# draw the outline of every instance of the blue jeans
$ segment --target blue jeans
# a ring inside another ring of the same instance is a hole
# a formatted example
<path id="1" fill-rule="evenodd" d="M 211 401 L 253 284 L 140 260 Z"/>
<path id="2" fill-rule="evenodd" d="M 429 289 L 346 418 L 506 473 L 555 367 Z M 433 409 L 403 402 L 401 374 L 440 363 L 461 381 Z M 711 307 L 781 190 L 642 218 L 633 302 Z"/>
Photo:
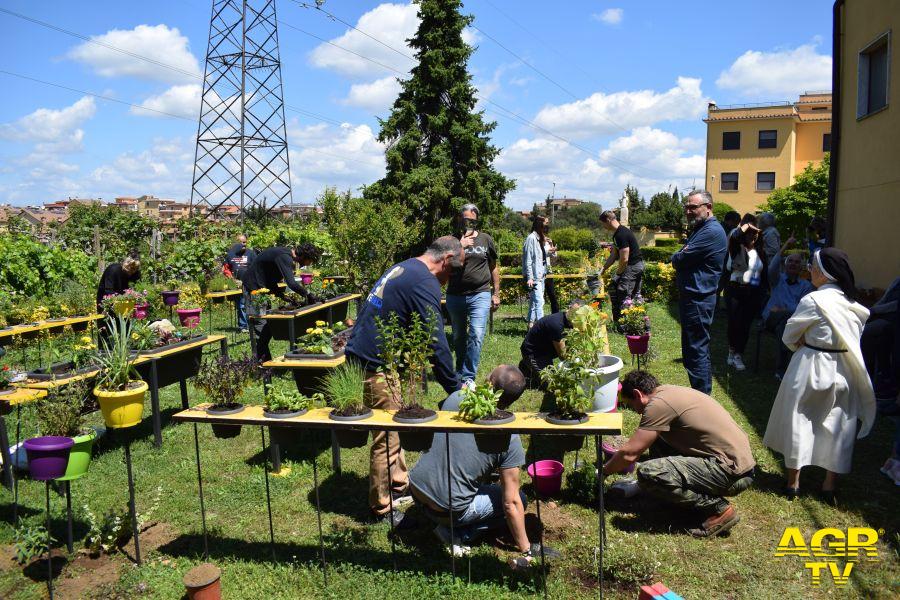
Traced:
<path id="1" fill-rule="evenodd" d="M 446 306 L 452 324 L 454 352 L 456 359 L 455 367 L 460 381 L 475 380 L 480 361 L 480 357 L 483 340 L 486 331 L 491 305 L 491 295 L 490 290 L 469 295 L 446 295 Z"/>
<path id="2" fill-rule="evenodd" d="M 542 279 L 534 282 L 535 283 L 534 287 L 529 290 L 529 299 L 528 322 L 532 324 L 544 316 L 543 308 L 544 300 L 544 280 Z"/>
<path id="3" fill-rule="evenodd" d="M 247 315 L 244 304 L 244 299 L 243 294 L 236 298 L 235 303 L 236 316 L 237 324 L 238 329 L 248 329 L 248 324 Z"/>
<path id="4" fill-rule="evenodd" d="M 703 296 L 693 295 L 683 292 L 679 296 L 679 318 L 681 326 L 681 336 L 683 364 L 688 374 L 691 387 L 706 394 L 710 394 L 712 387 L 712 374 L 710 352 L 710 332 L 716 304 L 716 293 Z"/>
<path id="5" fill-rule="evenodd" d="M 455 540 L 464 545 L 470 545 L 478 540 L 488 531 L 501 528 L 506 526 L 505 514 L 503 508 L 503 493 L 500 484 L 480 485 L 473 500 L 461 515 L 453 519 Z M 520 489 L 519 493 L 524 507 L 528 504 L 524 494 Z M 449 538 L 449 526 L 438 523 L 438 527 L 446 529 Z"/>

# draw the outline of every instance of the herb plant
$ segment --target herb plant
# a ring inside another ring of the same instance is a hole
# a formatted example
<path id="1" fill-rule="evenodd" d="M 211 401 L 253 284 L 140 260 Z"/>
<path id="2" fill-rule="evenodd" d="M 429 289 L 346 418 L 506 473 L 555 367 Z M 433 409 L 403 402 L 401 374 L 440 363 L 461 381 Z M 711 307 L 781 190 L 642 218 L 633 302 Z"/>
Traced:
<path id="1" fill-rule="evenodd" d="M 115 317 L 111 316 L 106 319 L 106 325 L 108 332 L 108 337 L 102 338 L 103 351 L 98 356 L 98 362 L 101 367 L 101 372 L 98 378 L 98 385 L 103 389 L 109 391 L 121 391 L 126 389 L 131 381 L 140 379 L 133 365 L 136 355 L 131 355 L 133 341 L 131 320 L 117 314 Z"/>
<path id="2" fill-rule="evenodd" d="M 363 403 L 364 383 L 364 373 L 359 366 L 349 363 L 344 364 L 330 372 L 324 379 L 320 390 L 336 413 L 345 415 L 360 414 L 365 412 L 366 408 Z"/>
<path id="3" fill-rule="evenodd" d="M 47 531 L 45 527 L 41 525 L 23 525 L 15 530 L 15 543 L 14 547 L 17 561 L 20 565 L 24 565 L 37 558 L 47 551 Z M 56 541 L 51 537 L 51 543 Z"/>
<path id="4" fill-rule="evenodd" d="M 497 410 L 497 404 L 502 394 L 502 390 L 494 390 L 490 383 L 486 382 L 478 385 L 473 389 L 467 388 L 462 389 L 462 398 L 459 404 L 458 414 L 466 421 L 473 421 L 485 418 L 494 414 Z"/>
<path id="5" fill-rule="evenodd" d="M 88 387 L 83 381 L 56 388 L 45 398 L 37 403 L 37 415 L 42 435 L 55 436 L 74 437 L 80 435 L 84 432 L 84 416 L 82 412 L 83 402 L 88 395 Z"/>
<path id="6" fill-rule="evenodd" d="M 201 366 L 197 375 L 194 380 L 194 385 L 205 393 L 210 401 L 216 404 L 230 404 L 237 401 L 259 372 L 259 364 L 257 360 L 248 356 L 233 359 L 226 356 L 220 356 L 214 359 L 204 361 Z"/>
<path id="7" fill-rule="evenodd" d="M 600 357 L 606 348 L 607 340 L 603 327 L 608 319 L 608 315 L 589 305 L 584 305 L 569 311 L 568 318 L 572 325 L 565 338 L 566 362 L 590 370 L 600 367 Z"/>
<path id="8" fill-rule="evenodd" d="M 375 320 L 381 347 L 379 357 L 384 364 L 378 371 L 384 378 L 393 395 L 400 399 L 402 408 L 421 407 L 419 395 L 425 370 L 429 367 L 433 351 L 431 347 L 436 316 L 432 310 L 426 319 L 414 312 L 405 326 L 401 326 L 397 313 L 391 313 L 386 320 L 376 316 Z"/>
<path id="9" fill-rule="evenodd" d="M 591 408 L 593 400 L 590 392 L 582 384 L 586 376 L 585 369 L 579 366 L 573 366 L 558 360 L 541 370 L 540 375 L 548 390 L 554 396 L 558 415 L 567 418 L 578 418 Z"/>
<path id="10" fill-rule="evenodd" d="M 268 391 L 267 398 L 267 410 L 271 412 L 282 410 L 285 411 L 296 411 L 307 410 L 314 407 L 318 403 L 324 403 L 324 396 L 320 393 L 316 393 L 311 396 L 307 396 L 294 390 L 273 387 Z"/>

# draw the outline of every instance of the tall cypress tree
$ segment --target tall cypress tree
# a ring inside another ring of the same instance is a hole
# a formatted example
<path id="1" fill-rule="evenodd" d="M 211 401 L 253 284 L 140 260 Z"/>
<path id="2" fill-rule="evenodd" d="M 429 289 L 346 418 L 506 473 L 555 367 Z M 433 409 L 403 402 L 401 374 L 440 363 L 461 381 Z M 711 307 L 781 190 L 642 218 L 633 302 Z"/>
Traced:
<path id="1" fill-rule="evenodd" d="M 438 235 L 450 233 L 450 219 L 463 203 L 472 202 L 480 208 L 482 218 L 502 213 L 504 196 L 516 185 L 491 166 L 499 150 L 490 144 L 489 134 L 496 128 L 496 122 L 484 122 L 483 111 L 475 111 L 476 97 L 466 62 L 474 50 L 462 41 L 462 31 L 474 18 L 460 14 L 461 0 L 418 0 L 420 25 L 414 37 L 409 40 L 418 61 L 410 79 L 401 81 L 401 90 L 388 119 L 380 121 L 379 141 L 386 144 L 386 176 L 366 189 L 366 195 L 384 202 L 397 202 L 407 205 L 411 219 L 423 223 L 423 239 L 409 249 L 419 251 Z"/>

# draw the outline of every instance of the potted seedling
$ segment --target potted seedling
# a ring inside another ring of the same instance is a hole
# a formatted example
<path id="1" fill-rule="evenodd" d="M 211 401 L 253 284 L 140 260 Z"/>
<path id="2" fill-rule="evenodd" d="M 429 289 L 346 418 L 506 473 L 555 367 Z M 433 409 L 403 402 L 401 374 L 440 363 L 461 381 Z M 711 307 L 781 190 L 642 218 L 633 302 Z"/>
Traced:
<path id="1" fill-rule="evenodd" d="M 565 365 L 580 369 L 585 378 L 581 381 L 586 391 L 590 390 L 593 400 L 592 412 L 607 412 L 615 409 L 618 390 L 618 374 L 623 365 L 621 358 L 603 353 L 607 344 L 605 329 L 608 316 L 592 305 L 585 305 L 569 310 L 568 318 L 572 325 L 565 338 Z"/>
<path id="2" fill-rule="evenodd" d="M 319 393 L 308 396 L 297 391 L 279 387 L 270 387 L 266 396 L 266 404 L 263 408 L 263 415 L 268 418 L 275 419 L 286 419 L 301 416 L 317 404 L 324 404 L 324 398 Z M 284 446 L 292 441 L 293 435 L 296 431 L 289 427 L 271 425 L 270 432 L 272 443 Z"/>
<path id="3" fill-rule="evenodd" d="M 320 391 L 332 407 L 328 418 L 340 422 L 351 422 L 363 420 L 372 416 L 372 410 L 364 405 L 363 401 L 364 383 L 364 373 L 359 366 L 349 363 L 345 363 L 329 373 L 323 380 Z M 357 448 L 365 445 L 368 438 L 368 431 L 347 429 L 342 428 L 335 431 L 339 445 L 343 448 Z"/>
<path id="4" fill-rule="evenodd" d="M 431 346 L 433 333 L 434 312 L 427 321 L 417 313 L 413 313 L 406 326 L 401 326 L 397 314 L 393 311 L 387 319 L 375 318 L 381 347 L 379 357 L 383 364 L 378 370 L 380 376 L 388 387 L 394 397 L 400 399 L 400 407 L 393 417 L 394 422 L 410 425 L 424 424 L 437 418 L 437 411 L 422 406 L 422 381 L 425 370 L 433 353 Z M 401 429 L 399 433 L 400 443 L 405 450 L 422 452 L 428 450 L 432 444 L 434 432 L 429 430 L 411 431 Z"/>
<path id="5" fill-rule="evenodd" d="M 647 353 L 650 339 L 650 319 L 642 300 L 626 298 L 624 302 L 619 323 L 625 335 L 629 351 L 632 355 L 641 356 Z"/>
<path id="6" fill-rule="evenodd" d="M 183 327 L 196 328 L 200 323 L 204 298 L 198 285 L 194 284 L 187 284 L 181 291 L 181 293 L 176 311 L 180 322 Z"/>
<path id="7" fill-rule="evenodd" d="M 194 381 L 195 386 L 203 391 L 212 403 L 206 410 L 207 414 L 218 416 L 237 414 L 244 410 L 244 405 L 238 401 L 259 371 L 258 363 L 254 358 L 245 356 L 237 359 L 232 359 L 226 356 L 221 356 L 214 359 L 204 361 Z M 236 437 L 241 432 L 241 425 L 212 424 L 214 436 L 224 439 Z"/>
<path id="8" fill-rule="evenodd" d="M 123 316 L 108 317 L 106 321 L 107 337 L 103 338 L 103 350 L 97 358 L 101 371 L 93 393 L 97 397 L 106 425 L 111 428 L 124 428 L 136 425 L 141 421 L 145 395 L 149 385 L 140 379 L 134 367 L 134 360 L 138 354 L 132 352 L 132 325 L 130 320 Z"/>
<path id="9" fill-rule="evenodd" d="M 554 396 L 556 409 L 544 417 L 547 421 L 555 425 L 570 426 L 586 422 L 588 418 L 586 412 L 592 408 L 593 400 L 591 389 L 583 384 L 586 375 L 583 368 L 576 366 L 572 366 L 562 361 L 556 360 L 553 364 L 546 367 L 539 373 L 548 391 Z M 562 450 L 569 451 L 580 449 L 583 445 L 584 435 L 554 435 L 553 439 Z"/>
<path id="10" fill-rule="evenodd" d="M 50 363 L 47 367 L 36 369 L 27 373 L 29 379 L 37 381 L 46 381 L 66 379 L 89 372 L 97 367 L 97 356 L 96 347 L 91 337 L 86 335 L 78 337 L 70 348 L 72 359 L 56 362 L 59 352 L 51 337 L 48 341 L 48 352 L 51 358 Z"/>
<path id="11" fill-rule="evenodd" d="M 0 396 L 8 395 L 12 393 L 16 390 L 12 385 L 12 380 L 13 372 L 8 365 L 4 365 L 0 370 Z"/>
<path id="12" fill-rule="evenodd" d="M 515 420 L 515 415 L 509 411 L 498 409 L 497 405 L 502 394 L 502 390 L 494 390 L 490 382 L 477 385 L 473 388 L 465 388 L 461 390 L 462 398 L 459 404 L 458 414 L 461 419 L 468 422 L 489 427 L 506 424 Z M 476 444 L 481 452 L 488 453 L 497 453 L 505 451 L 508 447 L 511 434 L 502 432 L 488 434 L 475 433 Z"/>
<path id="13" fill-rule="evenodd" d="M 37 404 L 37 415 L 41 430 L 45 435 L 72 438 L 74 444 L 71 449 L 64 475 L 56 479 L 61 480 L 73 480 L 81 477 L 86 473 L 90 464 L 93 445 L 97 435 L 93 428 L 85 426 L 83 403 L 89 392 L 83 381 L 56 388 Z"/>

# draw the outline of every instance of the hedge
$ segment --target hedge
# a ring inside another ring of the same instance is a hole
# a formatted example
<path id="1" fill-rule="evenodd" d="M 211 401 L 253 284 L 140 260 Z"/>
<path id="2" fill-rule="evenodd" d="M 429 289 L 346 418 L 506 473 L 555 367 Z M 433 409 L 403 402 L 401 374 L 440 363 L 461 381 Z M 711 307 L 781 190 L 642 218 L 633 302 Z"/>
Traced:
<path id="1" fill-rule="evenodd" d="M 559 250 L 554 261 L 552 271 L 556 273 L 576 273 L 582 271 L 582 264 L 583 260 L 586 256 L 586 252 Z M 521 252 L 507 252 L 498 254 L 499 263 L 501 267 L 507 267 L 518 268 L 521 273 L 522 260 L 522 256 Z"/>
<path id="2" fill-rule="evenodd" d="M 655 240 L 655 247 L 660 248 L 670 248 L 674 247 L 677 248 L 682 245 L 682 241 L 677 238 L 660 238 Z"/>
<path id="3" fill-rule="evenodd" d="M 670 247 L 642 247 L 641 250 L 642 257 L 645 262 L 669 262 L 672 256 L 677 250 Z"/>

